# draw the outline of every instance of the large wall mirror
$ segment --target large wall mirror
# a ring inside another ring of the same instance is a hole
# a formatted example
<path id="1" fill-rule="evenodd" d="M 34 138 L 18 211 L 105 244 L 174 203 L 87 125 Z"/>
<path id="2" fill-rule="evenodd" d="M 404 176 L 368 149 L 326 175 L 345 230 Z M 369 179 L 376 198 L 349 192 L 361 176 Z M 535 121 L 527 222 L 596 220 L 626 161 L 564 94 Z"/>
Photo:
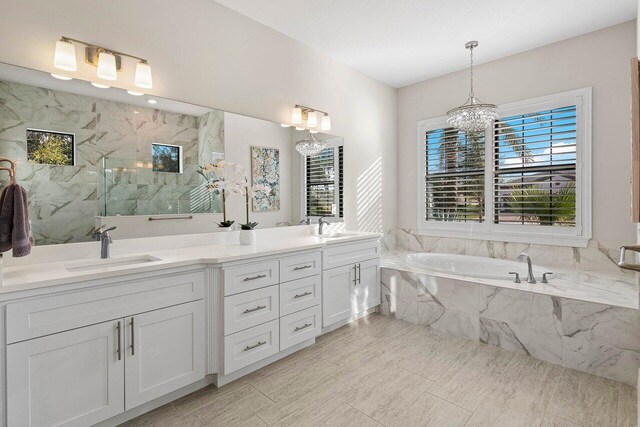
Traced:
<path id="1" fill-rule="evenodd" d="M 300 156 L 294 148 L 296 142 L 309 134 L 271 122 L 168 99 L 135 94 L 116 88 L 100 88 L 81 80 L 60 81 L 47 73 L 0 63 L 0 156 L 17 162 L 17 182 L 27 190 L 31 228 L 36 245 L 44 245 L 90 241 L 93 228 L 102 224 L 115 225 L 114 238 L 129 238 L 218 231 L 222 208 L 220 194 L 208 192 L 206 179 L 198 172 L 201 166 L 224 159 L 243 165 L 252 181 L 268 182 L 273 190 L 269 196 L 251 203 L 251 220 L 259 222 L 262 227 L 295 225 L 307 216 L 326 216 L 338 222 L 342 217 L 342 138 L 318 133 L 327 143 L 327 150 L 311 159 Z M 227 215 L 239 222 L 245 222 L 243 200 L 230 198 L 227 203 Z M 8 174 L 0 174 L 0 184 L 5 185 L 9 182 Z"/>

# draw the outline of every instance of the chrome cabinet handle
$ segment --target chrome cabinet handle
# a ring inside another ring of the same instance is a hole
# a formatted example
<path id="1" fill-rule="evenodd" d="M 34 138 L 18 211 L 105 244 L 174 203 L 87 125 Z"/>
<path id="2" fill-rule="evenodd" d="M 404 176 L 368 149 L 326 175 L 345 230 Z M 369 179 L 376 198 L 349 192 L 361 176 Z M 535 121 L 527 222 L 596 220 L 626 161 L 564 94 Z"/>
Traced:
<path id="1" fill-rule="evenodd" d="M 514 282 L 515 283 L 521 283 L 520 276 L 519 278 L 519 273 L 515 272 L 509 272 L 509 274 L 514 275 L 515 275 Z"/>
<path id="2" fill-rule="evenodd" d="M 131 354 L 132 356 L 135 355 L 135 348 L 134 329 L 134 319 L 132 316 L 130 324 L 131 330 Z"/>
<path id="3" fill-rule="evenodd" d="M 121 360 L 122 355 L 121 348 L 121 323 L 122 322 L 118 321 L 116 326 L 117 334 L 117 347 L 116 351 L 118 359 L 119 360 Z"/>
<path id="4" fill-rule="evenodd" d="M 311 293 L 313 292 L 309 292 L 307 291 L 302 294 L 298 294 L 294 295 L 293 299 L 299 298 L 313 294 Z"/>
<path id="5" fill-rule="evenodd" d="M 296 267 L 295 266 L 294 271 L 302 270 L 314 267 L 311 265 L 305 265 L 303 266 Z"/>
<path id="6" fill-rule="evenodd" d="M 357 264 L 358 280 L 358 284 L 361 284 L 361 264 Z"/>
<path id="7" fill-rule="evenodd" d="M 311 324 L 306 324 L 300 327 L 296 327 L 294 330 L 294 332 L 296 332 L 307 328 L 313 325 Z"/>
<path id="8" fill-rule="evenodd" d="M 547 274 L 548 275 L 552 275 L 555 273 L 551 272 L 546 272 L 542 274 L 544 275 L 543 276 L 541 282 L 544 284 L 548 284 Z"/>
<path id="9" fill-rule="evenodd" d="M 354 277 L 353 282 L 355 287 L 357 284 L 357 265 L 354 264 L 353 268 L 354 272 Z"/>
<path id="10" fill-rule="evenodd" d="M 244 351 L 248 351 L 256 348 L 266 344 L 267 343 L 266 341 L 262 342 L 259 341 L 258 343 L 251 346 L 247 346 L 242 350 Z"/>
<path id="11" fill-rule="evenodd" d="M 266 278 L 267 276 L 263 274 L 262 274 L 251 277 L 247 277 L 242 280 L 245 281 L 249 281 L 256 280 L 262 278 Z"/>
<path id="12" fill-rule="evenodd" d="M 252 309 L 247 309 L 242 313 L 246 314 L 257 311 L 261 310 L 267 307 L 265 306 L 258 306 Z"/>

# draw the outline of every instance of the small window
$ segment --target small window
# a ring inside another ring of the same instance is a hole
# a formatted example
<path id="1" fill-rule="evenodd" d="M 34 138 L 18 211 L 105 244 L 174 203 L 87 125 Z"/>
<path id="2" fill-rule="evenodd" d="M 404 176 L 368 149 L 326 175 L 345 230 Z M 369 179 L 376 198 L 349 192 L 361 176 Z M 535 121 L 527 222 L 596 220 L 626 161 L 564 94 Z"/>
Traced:
<path id="1" fill-rule="evenodd" d="M 28 161 L 32 163 L 54 165 L 73 166 L 75 163 L 75 134 L 33 129 L 27 129 L 27 151 Z"/>
<path id="2" fill-rule="evenodd" d="M 173 145 L 161 144 L 154 144 L 152 146 L 152 162 L 153 166 L 152 170 L 156 172 L 178 173 L 182 173 L 182 147 Z"/>
<path id="3" fill-rule="evenodd" d="M 343 199 L 343 146 L 328 147 L 318 154 L 311 156 L 306 156 L 305 161 L 305 183 L 304 194 L 306 202 L 305 205 L 305 216 L 318 217 L 322 216 L 326 217 L 343 218 Z"/>

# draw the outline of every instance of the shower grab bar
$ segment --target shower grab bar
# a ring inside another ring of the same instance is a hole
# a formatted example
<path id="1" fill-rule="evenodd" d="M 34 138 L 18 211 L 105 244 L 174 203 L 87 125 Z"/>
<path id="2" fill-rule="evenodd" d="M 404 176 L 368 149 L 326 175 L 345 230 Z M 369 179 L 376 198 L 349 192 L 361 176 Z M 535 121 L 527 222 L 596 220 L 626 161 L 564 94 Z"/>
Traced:
<path id="1" fill-rule="evenodd" d="M 640 253 L 640 245 L 628 245 L 626 246 L 621 246 L 620 251 L 620 257 L 619 261 L 617 265 L 621 268 L 640 272 L 640 264 L 634 264 L 626 262 L 626 251 L 628 250 Z"/>
<path id="2" fill-rule="evenodd" d="M 193 219 L 193 215 L 188 215 L 190 216 L 186 216 L 166 217 L 150 217 L 149 216 L 148 221 L 154 221 L 173 220 L 189 220 Z"/>

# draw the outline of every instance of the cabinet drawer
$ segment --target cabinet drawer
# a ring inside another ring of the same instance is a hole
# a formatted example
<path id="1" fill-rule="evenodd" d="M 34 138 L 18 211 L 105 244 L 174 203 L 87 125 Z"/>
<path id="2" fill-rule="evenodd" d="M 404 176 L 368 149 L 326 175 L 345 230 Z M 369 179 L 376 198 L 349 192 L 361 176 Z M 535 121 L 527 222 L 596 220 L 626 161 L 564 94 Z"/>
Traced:
<path id="1" fill-rule="evenodd" d="M 321 321 L 320 317 L 321 313 L 320 306 L 317 306 L 280 318 L 280 351 L 287 349 L 308 339 L 313 338 L 319 335 L 321 331 Z"/>
<path id="2" fill-rule="evenodd" d="M 340 245 L 332 245 L 327 247 L 323 252 L 323 270 L 325 270 L 351 264 L 379 257 L 380 253 L 378 240 L 374 240 L 364 242 Z"/>
<path id="3" fill-rule="evenodd" d="M 271 261 L 257 262 L 223 269 L 224 279 L 224 295 L 227 296 L 251 290 L 265 287 L 279 283 L 279 260 L 273 260 Z"/>
<path id="4" fill-rule="evenodd" d="M 23 301 L 19 301 L 7 304 L 6 310 L 7 334 L 7 344 L 59 332 L 122 317 L 201 299 L 204 295 L 204 271 L 192 273 L 160 276 L 143 280 L 121 283 L 114 285 Z"/>
<path id="5" fill-rule="evenodd" d="M 279 285 L 268 287 L 230 296 L 224 298 L 224 334 L 227 335 L 279 318 Z"/>
<path id="6" fill-rule="evenodd" d="M 289 257 L 280 260 L 280 281 L 285 282 L 294 280 L 315 275 L 320 273 L 322 268 L 321 263 L 321 256 L 320 251 L 316 253 L 313 253 Z"/>
<path id="7" fill-rule="evenodd" d="M 281 284 L 280 287 L 280 311 L 282 316 L 321 304 L 321 288 L 322 280 L 320 275 L 315 276 L 309 277 Z"/>
<path id="8" fill-rule="evenodd" d="M 227 375 L 237 370 L 252 364 L 279 352 L 279 319 L 269 322 L 237 333 L 224 337 L 224 374 Z"/>

